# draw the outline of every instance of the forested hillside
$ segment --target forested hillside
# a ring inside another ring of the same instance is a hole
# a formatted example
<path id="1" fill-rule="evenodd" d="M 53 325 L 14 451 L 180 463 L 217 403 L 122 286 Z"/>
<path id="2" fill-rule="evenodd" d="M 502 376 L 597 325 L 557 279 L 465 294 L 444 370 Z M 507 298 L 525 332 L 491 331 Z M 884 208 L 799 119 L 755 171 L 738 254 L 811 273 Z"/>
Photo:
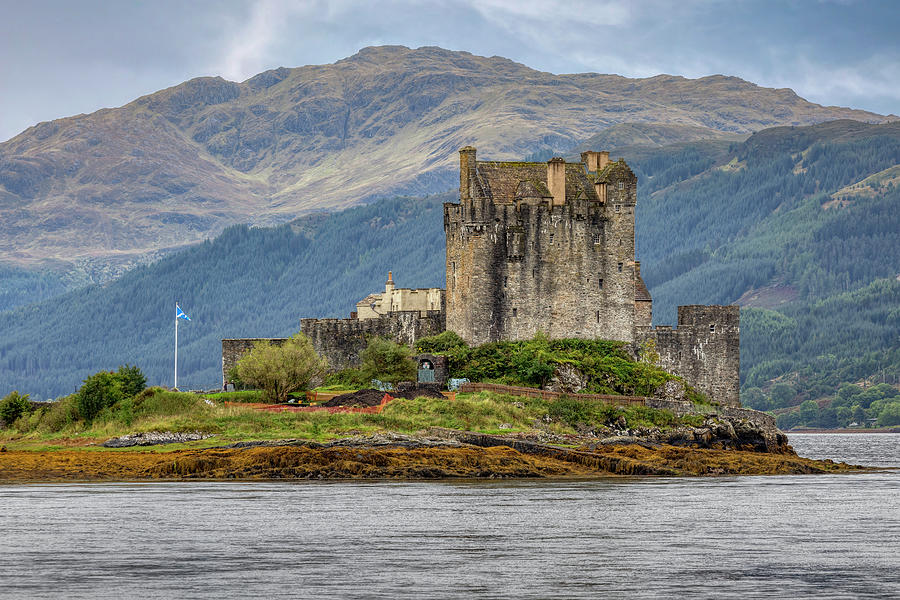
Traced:
<path id="1" fill-rule="evenodd" d="M 330 215 L 313 216 L 275 228 L 230 227 L 217 238 L 145 267 L 140 267 L 107 284 L 93 286 L 0 314 L 0 396 L 15 388 L 42 398 L 73 392 L 87 374 L 126 363 L 140 365 L 151 384 L 173 384 L 174 304 L 177 299 L 192 320 L 179 326 L 179 385 L 183 388 L 207 388 L 221 384 L 221 338 L 283 336 L 298 332 L 300 317 L 348 316 L 358 299 L 382 288 L 390 268 L 399 287 L 428 287 L 444 285 L 444 247 L 441 203 L 454 198 L 454 194 L 424 198 L 388 200 Z"/>
<path id="2" fill-rule="evenodd" d="M 874 125 L 842 121 L 805 128 L 779 128 L 763 131 L 742 142 L 696 140 L 672 145 L 614 148 L 614 157 L 623 155 L 639 176 L 638 253 L 645 279 L 654 295 L 654 322 L 673 323 L 676 304 L 739 302 L 742 307 L 742 376 L 749 404 L 762 408 L 777 408 L 829 397 L 847 383 L 900 379 L 900 209 L 900 124 Z M 457 197 L 450 193 L 441 197 L 384 201 L 336 214 L 307 217 L 291 225 L 268 229 L 232 227 L 217 239 L 135 271 L 115 281 L 0 315 L 0 393 L 13 388 L 45 395 L 71 391 L 87 373 L 129 362 L 144 366 L 152 383 L 171 381 L 172 305 L 177 296 L 193 321 L 180 328 L 183 362 L 179 373 L 182 386 L 205 387 L 218 383 L 220 337 L 287 335 L 298 330 L 300 316 L 345 316 L 365 294 L 381 289 L 387 269 L 392 269 L 399 286 L 443 286 L 444 248 L 440 202 Z"/>
<path id="3" fill-rule="evenodd" d="M 834 394 L 844 383 L 900 382 L 900 198 L 896 167 L 900 162 L 900 123 L 872 126 L 850 121 L 838 121 L 807 128 L 777 128 L 763 131 L 721 153 L 711 144 L 683 145 L 634 155 L 632 163 L 642 182 L 637 214 L 639 250 L 645 280 L 654 295 L 654 321 L 673 322 L 675 304 L 738 303 L 742 305 L 742 388 L 750 393 L 744 402 L 759 408 L 787 407 Z M 772 389 L 780 384 L 790 386 L 773 395 Z M 808 425 L 820 425 L 817 415 Z"/>

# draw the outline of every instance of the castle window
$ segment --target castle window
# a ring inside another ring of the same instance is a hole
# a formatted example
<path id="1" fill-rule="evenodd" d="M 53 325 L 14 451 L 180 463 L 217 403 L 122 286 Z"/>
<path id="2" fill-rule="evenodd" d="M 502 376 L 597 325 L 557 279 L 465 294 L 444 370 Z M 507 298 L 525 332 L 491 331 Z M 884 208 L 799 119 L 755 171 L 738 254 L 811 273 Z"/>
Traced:
<path id="1" fill-rule="evenodd" d="M 504 288 L 507 287 L 508 282 L 508 278 L 506 275 L 504 278 L 504 284 L 503 282 Z"/>
<path id="2" fill-rule="evenodd" d="M 599 289 L 603 290 L 603 282 L 604 282 L 603 278 L 600 278 L 599 281 Z"/>
<path id="3" fill-rule="evenodd" d="M 532 273 L 533 278 L 536 277 L 536 269 L 534 269 L 533 268 Z"/>
<path id="4" fill-rule="evenodd" d="M 549 237 L 549 243 L 552 245 L 554 241 L 554 235 L 552 232 Z"/>
<path id="5" fill-rule="evenodd" d="M 710 323 L 709 328 L 710 333 L 715 333 L 715 324 L 711 324 Z"/>
<path id="6" fill-rule="evenodd" d="M 621 211 L 621 206 L 620 204 L 616 204 L 614 209 L 616 213 L 620 213 Z"/>
<path id="7" fill-rule="evenodd" d="M 623 272 L 623 263 L 621 262 L 619 262 L 617 266 L 618 272 Z"/>
<path id="8" fill-rule="evenodd" d="M 516 318 L 517 316 L 517 308 L 513 308 L 512 310 L 512 314 L 513 318 Z"/>
<path id="9" fill-rule="evenodd" d="M 599 323 L 600 323 L 600 312 L 598 309 L 596 312 L 595 310 L 596 316 L 596 322 Z"/>
<path id="10" fill-rule="evenodd" d="M 596 244 L 600 244 L 601 240 L 600 237 L 601 239 L 600 233 L 594 233 L 593 236 L 593 243 Z"/>
<path id="11" fill-rule="evenodd" d="M 620 181 L 619 183 L 618 181 L 618 188 L 619 190 L 623 190 L 624 188 L 624 182 Z"/>
<path id="12" fill-rule="evenodd" d="M 454 275 L 456 272 L 456 262 L 452 262 L 452 271 Z"/>

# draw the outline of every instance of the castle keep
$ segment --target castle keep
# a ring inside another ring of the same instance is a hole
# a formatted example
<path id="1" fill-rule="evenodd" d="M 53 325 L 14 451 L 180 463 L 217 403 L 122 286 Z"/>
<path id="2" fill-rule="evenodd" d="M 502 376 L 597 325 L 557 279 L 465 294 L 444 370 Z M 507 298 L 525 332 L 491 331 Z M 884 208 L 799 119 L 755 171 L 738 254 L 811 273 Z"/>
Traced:
<path id="1" fill-rule="evenodd" d="M 543 163 L 477 161 L 475 148 L 467 147 L 460 150 L 460 202 L 444 205 L 444 225 L 447 243 L 447 327 L 473 345 L 492 341 L 530 339 L 540 330 L 554 338 L 571 337 L 634 341 L 634 327 L 651 325 L 651 299 L 641 278 L 639 264 L 635 260 L 635 235 L 636 177 L 623 160 L 611 163 L 607 152 L 584 152 L 582 163 L 567 163 L 559 157 Z"/>
<path id="2" fill-rule="evenodd" d="M 623 159 L 610 161 L 608 152 L 582 152 L 580 163 L 568 163 L 557 157 L 545 163 L 478 161 L 475 147 L 460 149 L 460 202 L 444 204 L 444 226 L 446 237 L 446 291 L 439 289 L 397 289 L 389 272 L 384 293 L 372 294 L 358 302 L 349 319 L 301 319 L 301 329 L 335 369 L 357 365 L 370 336 L 383 336 L 411 346 L 420 338 L 451 329 L 472 346 L 493 341 L 530 339 L 540 331 L 552 338 L 598 338 L 628 342 L 634 350 L 652 340 L 660 356 L 659 366 L 680 376 L 711 399 L 726 406 L 739 407 L 739 308 L 735 306 L 679 306 L 677 327 L 652 325 L 652 300 L 635 259 L 635 209 L 637 201 L 637 178 Z M 223 340 L 223 376 L 248 346 L 245 340 Z"/>

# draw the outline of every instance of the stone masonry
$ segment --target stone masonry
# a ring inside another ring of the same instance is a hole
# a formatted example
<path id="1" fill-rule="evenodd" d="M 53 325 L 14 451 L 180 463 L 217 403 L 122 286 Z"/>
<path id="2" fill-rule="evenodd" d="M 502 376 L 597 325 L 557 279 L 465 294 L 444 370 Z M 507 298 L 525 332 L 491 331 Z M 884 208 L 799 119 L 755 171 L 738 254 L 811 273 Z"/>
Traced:
<path id="1" fill-rule="evenodd" d="M 623 159 L 611 163 L 607 152 L 584 152 L 581 163 L 568 163 L 557 157 L 545 163 L 478 161 L 474 147 L 460 149 L 460 202 L 444 204 L 444 225 L 446 236 L 446 325 L 470 344 L 531 338 L 540 330 L 552 338 L 598 338 L 626 341 L 636 345 L 653 338 L 663 368 L 683 378 L 714 401 L 730 407 L 739 407 L 739 308 L 735 306 L 679 306 L 678 327 L 652 326 L 652 299 L 641 277 L 634 236 L 637 179 Z"/>
<path id="2" fill-rule="evenodd" d="M 301 332 L 308 336 L 319 354 L 327 358 L 331 369 L 340 369 L 359 366 L 360 362 L 359 356 L 372 337 L 382 337 L 413 347 L 419 338 L 439 334 L 445 330 L 444 311 L 428 311 L 423 315 L 418 311 L 403 311 L 366 319 L 301 319 Z"/>
<path id="3" fill-rule="evenodd" d="M 739 306 L 711 306 L 692 305 L 678 307 L 678 323 L 676 329 L 670 326 L 636 327 L 636 343 L 654 339 L 660 358 L 660 365 L 663 369 L 680 376 L 711 399 L 725 406 L 740 407 L 739 379 L 740 375 Z"/>
<path id="4" fill-rule="evenodd" d="M 460 151 L 460 202 L 444 204 L 444 224 L 447 243 L 447 326 L 472 345 L 491 341 L 529 339 L 540 330 L 551 337 L 575 337 L 633 341 L 638 288 L 645 290 L 635 259 L 634 217 L 637 178 L 623 160 L 609 162 L 608 153 L 585 152 L 582 163 L 566 163 L 558 157 L 546 163 L 476 161 L 476 149 L 467 146 Z"/>

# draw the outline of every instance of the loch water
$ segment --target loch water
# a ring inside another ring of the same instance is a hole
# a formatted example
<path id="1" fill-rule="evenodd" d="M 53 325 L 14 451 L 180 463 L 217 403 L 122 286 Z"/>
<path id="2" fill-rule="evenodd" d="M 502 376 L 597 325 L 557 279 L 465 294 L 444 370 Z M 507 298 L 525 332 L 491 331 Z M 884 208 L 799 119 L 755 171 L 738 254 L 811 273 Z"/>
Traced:
<path id="1" fill-rule="evenodd" d="M 887 470 L 863 474 L 708 478 L 612 478 L 588 481 L 325 482 L 188 482 L 0 485 L 0 598 L 674 598 L 900 598 L 900 472 Z M 900 465 L 900 434 L 811 434 L 789 437 L 800 455 L 882 466 Z"/>

